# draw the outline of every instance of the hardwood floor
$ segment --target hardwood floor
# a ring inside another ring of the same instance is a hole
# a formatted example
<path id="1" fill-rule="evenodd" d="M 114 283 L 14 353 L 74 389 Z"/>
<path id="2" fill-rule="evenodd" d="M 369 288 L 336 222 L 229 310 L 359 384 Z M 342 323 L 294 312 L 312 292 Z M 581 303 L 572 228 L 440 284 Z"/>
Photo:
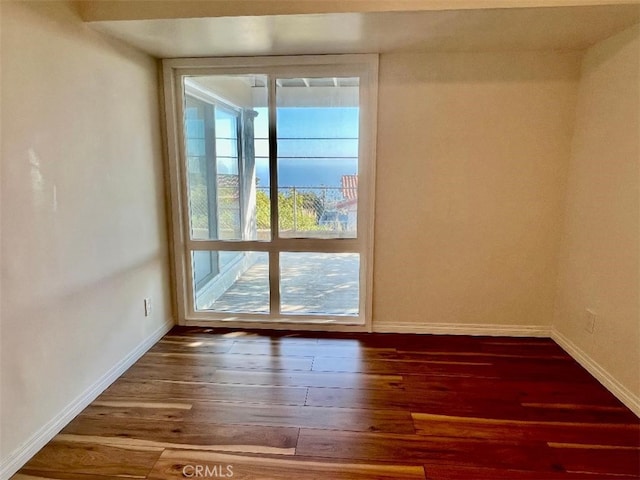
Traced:
<path id="1" fill-rule="evenodd" d="M 599 480 L 640 478 L 640 421 L 550 339 L 375 334 L 371 335 L 314 333 L 244 332 L 176 327 L 75 419 L 13 478 L 101 480 L 109 478 L 164 479 L 192 478 L 405 480 L 584 479 Z"/>

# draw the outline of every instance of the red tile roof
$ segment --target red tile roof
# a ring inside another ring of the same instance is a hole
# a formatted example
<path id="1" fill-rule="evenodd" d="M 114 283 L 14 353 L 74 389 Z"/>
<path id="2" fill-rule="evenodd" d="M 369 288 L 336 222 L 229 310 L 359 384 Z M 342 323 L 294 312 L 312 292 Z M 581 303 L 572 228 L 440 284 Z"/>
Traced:
<path id="1" fill-rule="evenodd" d="M 358 184 L 358 175 L 343 175 L 341 179 L 342 193 L 344 198 L 350 200 L 357 200 Z"/>
<path id="2" fill-rule="evenodd" d="M 358 205 L 357 204 L 358 192 L 358 175 L 344 175 L 341 177 L 342 193 L 344 200 L 337 204 L 337 208 L 346 208 Z"/>

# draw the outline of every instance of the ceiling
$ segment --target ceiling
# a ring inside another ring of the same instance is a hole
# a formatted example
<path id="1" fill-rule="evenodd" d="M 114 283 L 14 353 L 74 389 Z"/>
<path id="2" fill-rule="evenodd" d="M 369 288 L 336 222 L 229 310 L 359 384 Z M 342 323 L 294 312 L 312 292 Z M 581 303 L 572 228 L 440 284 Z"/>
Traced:
<path id="1" fill-rule="evenodd" d="M 497 8 L 460 10 L 384 11 L 376 12 L 207 17 L 201 18 L 160 18 L 129 20 L 100 20 L 87 22 L 91 27 L 120 39 L 158 58 L 192 57 L 362 53 L 419 52 L 539 51 L 544 50 L 580 50 L 640 21 L 640 3 L 631 4 L 524 8 Z"/>

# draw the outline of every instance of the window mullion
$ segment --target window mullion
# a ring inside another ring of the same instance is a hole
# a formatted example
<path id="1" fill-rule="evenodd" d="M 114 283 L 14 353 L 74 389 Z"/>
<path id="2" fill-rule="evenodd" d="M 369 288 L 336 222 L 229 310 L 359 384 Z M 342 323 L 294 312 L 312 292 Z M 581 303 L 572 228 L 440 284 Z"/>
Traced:
<path id="1" fill-rule="evenodd" d="M 268 75 L 268 92 L 267 96 L 269 117 L 268 120 L 269 154 L 270 198 L 270 219 L 271 241 L 277 243 L 279 238 L 278 184 L 277 157 L 277 136 L 276 87 L 276 80 L 274 75 Z M 269 276 L 270 298 L 270 315 L 280 315 L 280 276 L 279 255 L 279 251 L 273 251 L 269 253 Z"/>

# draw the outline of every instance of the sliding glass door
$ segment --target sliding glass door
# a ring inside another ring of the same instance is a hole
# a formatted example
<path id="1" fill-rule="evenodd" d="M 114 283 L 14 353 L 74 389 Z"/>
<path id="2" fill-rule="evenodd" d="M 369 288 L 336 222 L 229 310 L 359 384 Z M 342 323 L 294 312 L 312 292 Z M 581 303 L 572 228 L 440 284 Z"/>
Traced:
<path id="1" fill-rule="evenodd" d="M 312 324 L 365 327 L 369 319 L 372 240 L 374 142 L 375 82 L 376 58 L 368 56 L 333 57 L 331 64 L 315 64 L 295 65 L 301 59 L 292 57 L 290 65 L 270 65 L 269 59 L 249 59 L 206 60 L 201 68 L 194 68 L 193 61 L 165 60 L 165 85 L 171 87 L 167 95 L 174 238 L 179 305 L 183 324 L 225 323 L 261 326 Z"/>

